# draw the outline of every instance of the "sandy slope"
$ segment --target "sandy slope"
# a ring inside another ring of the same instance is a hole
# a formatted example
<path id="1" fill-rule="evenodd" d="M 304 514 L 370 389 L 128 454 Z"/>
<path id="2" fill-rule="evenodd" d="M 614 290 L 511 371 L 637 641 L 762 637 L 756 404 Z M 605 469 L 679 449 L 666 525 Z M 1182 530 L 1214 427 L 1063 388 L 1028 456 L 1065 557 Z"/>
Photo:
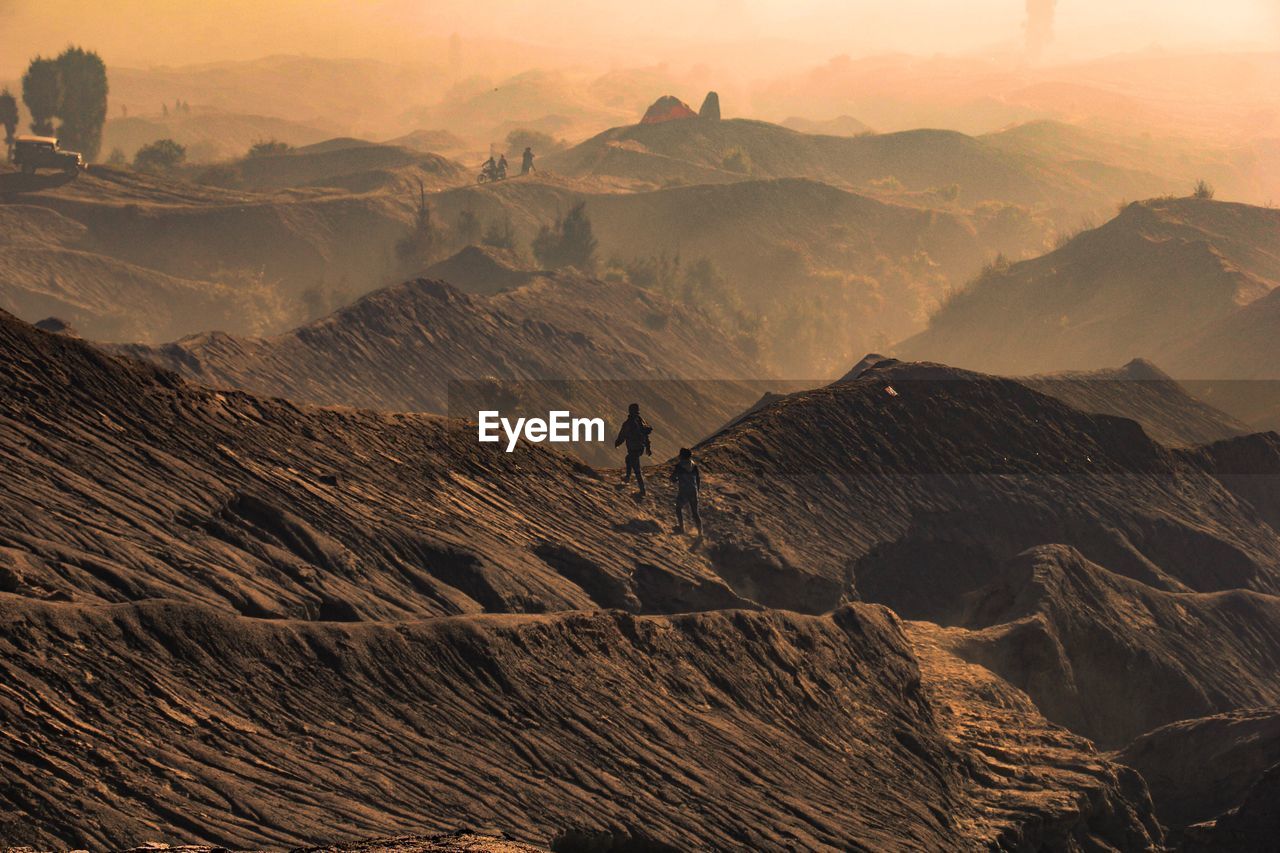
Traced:
<path id="1" fill-rule="evenodd" d="M 1256 364 L 1265 363 L 1267 341 L 1276 337 L 1244 319 L 1280 281 L 1280 214 L 1268 208 L 1184 198 L 1133 203 L 1104 226 L 1082 233 L 1052 254 L 986 273 L 933 317 L 927 330 L 895 347 L 894 354 L 909 359 L 927 358 L 974 369 L 1011 373 L 1103 368 L 1137 357 L 1150 358 L 1170 371 L 1175 378 L 1256 378 L 1254 370 L 1241 374 L 1220 372 L 1237 353 Z M 1228 333 L 1209 338 L 1189 352 L 1189 343 L 1212 328 Z"/>
<path id="2" fill-rule="evenodd" d="M 972 849 L 1027 839 L 1036 847 L 1096 837 L 1121 850 L 1147 850 L 1153 832 L 1139 781 L 1092 751 L 1088 744 L 1044 723 L 1029 704 L 993 679 L 933 652 L 922 668 L 893 616 L 880 607 L 847 608 L 825 617 L 728 612 L 640 618 L 615 613 L 467 618 L 346 626 L 247 620 L 192 606 L 158 603 L 112 607 L 42 604 L 5 596 L 0 625 L 6 672 L 0 705 L 10 719 L 0 756 L 12 783 L 0 793 L 0 809 L 10 813 L 4 838 L 49 843 L 120 845 L 155 836 L 236 846 L 347 840 L 378 833 L 497 823 L 519 839 L 543 842 L 569 828 L 630 830 L 681 848 Z"/>

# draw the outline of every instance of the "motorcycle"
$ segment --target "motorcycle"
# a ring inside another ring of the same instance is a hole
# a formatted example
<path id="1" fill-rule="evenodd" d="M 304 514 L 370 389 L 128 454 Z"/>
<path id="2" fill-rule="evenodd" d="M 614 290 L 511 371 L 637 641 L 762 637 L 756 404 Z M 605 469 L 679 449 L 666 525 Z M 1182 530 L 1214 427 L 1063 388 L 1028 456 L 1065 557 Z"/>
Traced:
<path id="1" fill-rule="evenodd" d="M 477 176 L 477 184 L 482 184 L 502 180 L 507 177 L 505 170 L 500 169 L 496 167 L 484 166 Z"/>

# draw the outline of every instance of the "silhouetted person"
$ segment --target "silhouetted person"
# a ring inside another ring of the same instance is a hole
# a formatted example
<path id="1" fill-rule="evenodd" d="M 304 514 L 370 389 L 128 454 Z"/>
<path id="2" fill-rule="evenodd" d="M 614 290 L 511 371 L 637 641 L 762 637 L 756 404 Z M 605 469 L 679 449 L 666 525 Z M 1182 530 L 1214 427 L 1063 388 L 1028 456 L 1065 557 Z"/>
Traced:
<path id="1" fill-rule="evenodd" d="M 691 517 L 700 536 L 702 532 L 698 503 L 698 495 L 700 484 L 700 477 L 697 465 L 692 458 L 692 451 L 688 448 L 682 448 L 679 452 L 679 457 L 668 478 L 675 483 L 677 487 L 675 511 L 677 520 L 677 531 L 684 532 L 683 507 L 688 504 Z"/>
<path id="2" fill-rule="evenodd" d="M 508 164 L 504 154 L 501 154 L 496 167 L 496 175 L 499 180 L 503 179 L 507 176 Z"/>
<path id="3" fill-rule="evenodd" d="M 615 447 L 626 444 L 626 472 L 622 482 L 629 482 L 633 471 L 637 480 L 640 496 L 644 495 L 646 491 L 641 466 L 641 454 L 652 455 L 649 437 L 652 429 L 640 415 L 638 403 L 631 403 L 628 410 L 628 416 L 622 425 L 615 441 Z"/>
<path id="4" fill-rule="evenodd" d="M 494 159 L 491 155 L 484 163 L 482 166 L 482 173 L 491 178 L 496 177 L 496 171 L 497 167 Z"/>
<path id="5" fill-rule="evenodd" d="M 526 175 L 533 171 L 537 171 L 534 167 L 534 155 L 530 147 L 526 147 L 523 153 L 522 160 L 522 168 L 521 175 Z"/>

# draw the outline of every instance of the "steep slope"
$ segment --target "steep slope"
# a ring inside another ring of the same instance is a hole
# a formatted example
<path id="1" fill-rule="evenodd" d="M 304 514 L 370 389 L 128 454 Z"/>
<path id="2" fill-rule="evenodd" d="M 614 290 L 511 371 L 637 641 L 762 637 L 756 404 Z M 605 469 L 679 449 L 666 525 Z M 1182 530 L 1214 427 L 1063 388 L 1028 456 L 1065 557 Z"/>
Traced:
<path id="1" fill-rule="evenodd" d="M 983 665 L 1026 692 L 1047 717 L 1108 747 L 1120 747 L 1142 732 L 1187 717 L 1280 701 L 1280 679 L 1276 679 L 1273 663 L 1280 651 L 1280 598 L 1251 592 L 1168 593 L 1114 574 L 1081 558 L 1078 552 L 1062 546 L 1047 546 L 1026 552 L 991 571 L 986 583 L 951 602 L 910 600 L 900 594 L 904 578 L 868 577 L 868 598 L 883 600 L 905 613 L 970 630 L 949 632 L 948 643 L 961 657 Z"/>
<path id="2" fill-rule="evenodd" d="M 0 791 L 0 812 L 10 816 L 4 838 L 42 844 L 121 846 L 156 836 L 238 847 L 344 841 L 380 832 L 435 831 L 461 825 L 499 824 L 517 839 L 544 843 L 560 833 L 611 831 L 677 848 L 1056 848 L 1095 839 L 1118 850 L 1147 850 L 1158 837 L 1140 780 L 1094 753 L 1088 744 L 1044 723 L 1026 700 L 997 681 L 935 652 L 920 666 L 895 618 L 881 607 L 850 607 L 824 617 L 726 612 L 639 618 L 617 613 L 457 618 L 360 626 L 251 621 L 189 605 L 156 602 L 112 607 L 35 603 L 1 595 L 0 638 L 7 672 L 0 705 L 16 722 L 0 743 L 0 759 L 11 782 Z M 999 756 L 1018 752 L 1016 775 Z"/>
<path id="3" fill-rule="evenodd" d="M 1248 790 L 1239 806 L 1219 816 L 1215 820 L 1189 827 L 1182 848 L 1190 853 L 1224 853 L 1241 850 L 1269 850 L 1275 848 L 1275 839 L 1280 836 L 1280 811 L 1274 806 L 1280 798 L 1280 765 L 1274 765 Z"/>
<path id="4" fill-rule="evenodd" d="M 1280 457 L 1275 443 L 1253 447 L 1250 468 L 1224 449 L 1220 463 L 1210 454 L 1172 452 L 1150 439 L 1133 420 L 1082 412 L 1017 382 L 933 365 L 888 362 L 863 370 L 856 378 L 785 397 L 752 413 L 699 447 L 703 470 L 722 479 L 717 528 L 735 547 L 740 571 L 758 570 L 765 578 L 777 566 L 802 566 L 814 574 L 861 589 L 860 578 L 873 564 L 940 574 L 929 595 L 959 594 L 970 575 L 1042 543 L 1068 544 L 1104 567 L 1162 590 L 1207 592 L 1240 588 L 1280 592 L 1280 537 L 1271 523 L 1275 497 L 1261 483 L 1251 492 L 1233 474 L 1270 469 Z M 944 560 L 944 566 L 919 564 L 922 559 Z"/>
<path id="5" fill-rule="evenodd" d="M 1273 666 L 1280 644 L 1280 540 L 1278 534 L 1280 447 L 1273 436 L 1251 436 L 1180 454 L 1154 443 L 1134 421 L 1082 412 L 1018 383 L 927 365 L 903 365 L 890 360 L 825 389 L 789 395 L 754 411 L 697 449 L 715 525 L 708 551 L 718 572 L 748 596 L 759 596 L 799 567 L 815 576 L 813 584 L 845 584 L 848 595 L 887 604 L 906 617 L 968 627 L 956 649 L 1027 690 L 1050 718 L 1115 747 L 1146 730 L 1181 717 L 1276 701 L 1280 688 Z M 1055 545 L 1043 559 L 1019 554 L 1041 545 Z"/>
<path id="6" fill-rule="evenodd" d="M 419 280 L 380 290 L 325 318 L 273 339 L 242 339 L 220 334 L 200 335 L 161 347 L 119 346 L 118 351 L 153 361 L 204 383 L 319 404 L 359 406 L 399 411 L 426 411 L 476 419 L 479 401 L 513 398 L 500 409 L 529 417 L 564 408 L 579 416 L 605 417 L 615 431 L 629 401 L 639 401 L 657 428 L 653 441 L 669 453 L 706 435 L 760 393 L 755 383 L 765 372 L 704 318 L 631 285 L 562 274 L 539 276 L 522 288 L 489 297 L 467 295 L 444 283 Z M 596 462 L 618 461 L 610 444 L 578 448 Z"/>
<path id="7" fill-rule="evenodd" d="M 1021 378 L 1023 384 L 1061 400 L 1081 410 L 1130 418 L 1140 423 L 1151 437 L 1167 446 L 1192 447 L 1246 434 L 1250 431 L 1245 423 L 1196 398 L 1182 385 L 1151 363 L 1142 359 L 1136 359 L 1120 368 L 1081 372 L 1068 372 Z M 1199 389 L 1199 382 L 1191 386 Z"/>
<path id="8" fill-rule="evenodd" d="M 526 446 L 511 454 L 476 442 L 473 428 L 436 417 L 297 408 L 287 403 L 197 388 L 151 366 L 110 358 L 77 340 L 38 331 L 0 314 L 3 463 L 8 475 L 0 501 L 0 535 L 4 588 L 29 597 L 112 603 L 159 597 L 192 601 L 254 617 L 355 620 L 487 611 L 534 611 L 601 606 L 643 611 L 754 604 L 731 590 L 688 544 L 666 537 L 645 505 L 632 505 L 622 488 L 565 456 Z M 794 594 L 783 594 L 777 604 L 803 604 Z"/>
<path id="9" fill-rule="evenodd" d="M 1172 723 L 1142 735 L 1118 753 L 1116 758 L 1139 771 L 1150 787 L 1159 819 L 1178 835 L 1189 825 L 1211 820 L 1241 805 L 1251 789 L 1271 767 L 1280 763 L 1280 708 L 1270 707 L 1248 709 Z"/>
<path id="10" fill-rule="evenodd" d="M 356 194 L 346 189 L 306 189 L 267 194 L 195 184 L 106 167 L 95 168 L 69 183 L 51 176 L 24 176 L 0 166 L 0 193 L 29 210 L 34 207 L 52 210 L 84 229 L 75 248 L 171 278 L 222 284 L 244 291 L 259 291 L 277 303 L 274 311 L 228 324 L 232 330 L 248 334 L 259 328 L 279 331 L 399 278 L 395 244 L 408 230 L 418 189 L 413 170 L 393 173 L 387 182 L 377 178 L 381 191 Z M 147 297 L 133 291 L 128 275 L 114 273 L 122 296 L 136 303 Z M 183 326 L 182 334 L 209 330 L 206 320 Z M 171 309 L 162 303 L 153 307 L 158 318 L 164 319 Z M 150 330 L 142 339 L 152 341 L 173 337 Z M 139 311 L 138 326 L 146 324 L 149 311 Z M 89 322 L 80 324 L 87 335 L 95 334 Z M 67 283 L 74 297 L 76 278 Z"/>
<path id="11" fill-rule="evenodd" d="M 1180 375 L 1190 378 L 1198 393 L 1258 429 L 1280 431 L 1280 356 L 1280 292 L 1274 289 L 1267 296 L 1260 298 L 1217 320 L 1185 340 L 1170 343 L 1166 357 L 1171 365 L 1176 365 Z"/>
<path id="12" fill-rule="evenodd" d="M 1150 357 L 1183 379 L 1183 369 L 1196 370 L 1188 378 L 1207 378 L 1192 355 L 1175 355 L 1197 334 L 1271 292 L 1280 280 L 1280 211 L 1199 199 L 1165 199 L 1132 204 L 1104 226 L 1081 234 L 1061 248 L 1040 258 L 990 270 L 951 300 L 931 320 L 927 330 L 895 347 L 894 353 L 906 359 L 933 359 L 974 369 L 1010 373 L 1099 368 L 1138 356 Z M 1261 338 L 1256 331 L 1245 343 Z"/>
<path id="13" fill-rule="evenodd" d="M 89 250 L 87 229 L 79 223 L 52 210 L 29 205 L 9 204 L 0 206 L 0 309 L 31 319 L 57 316 L 98 340 L 165 340 L 205 323 L 246 332 L 260 330 L 280 321 L 283 313 L 273 295 L 260 288 L 178 278 Z"/>

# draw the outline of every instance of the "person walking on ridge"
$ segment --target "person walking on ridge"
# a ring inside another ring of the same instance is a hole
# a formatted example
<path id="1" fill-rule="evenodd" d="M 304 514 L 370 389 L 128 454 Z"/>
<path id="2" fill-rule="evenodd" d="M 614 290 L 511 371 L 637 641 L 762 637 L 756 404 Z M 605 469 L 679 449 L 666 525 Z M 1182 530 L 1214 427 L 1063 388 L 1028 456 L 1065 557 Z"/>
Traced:
<path id="1" fill-rule="evenodd" d="M 683 447 L 679 452 L 679 457 L 668 478 L 677 485 L 675 510 L 677 522 L 676 528 L 678 532 L 684 533 L 683 507 L 688 504 L 691 517 L 697 528 L 698 536 L 702 535 L 702 526 L 699 513 L 698 498 L 700 483 L 700 477 L 697 465 L 693 460 L 691 450 Z"/>
<path id="2" fill-rule="evenodd" d="M 641 465 L 641 454 L 652 455 L 649 436 L 653 428 L 646 423 L 640 414 L 639 403 L 631 403 L 628 408 L 628 415 L 621 427 L 615 441 L 615 448 L 626 444 L 626 472 L 622 482 L 628 483 L 634 470 L 639 490 L 639 496 L 644 497 L 646 490 Z"/>
<path id="3" fill-rule="evenodd" d="M 521 176 L 526 175 L 533 171 L 537 171 L 534 167 L 534 155 L 530 147 L 526 147 L 522 156 L 522 165 Z"/>

